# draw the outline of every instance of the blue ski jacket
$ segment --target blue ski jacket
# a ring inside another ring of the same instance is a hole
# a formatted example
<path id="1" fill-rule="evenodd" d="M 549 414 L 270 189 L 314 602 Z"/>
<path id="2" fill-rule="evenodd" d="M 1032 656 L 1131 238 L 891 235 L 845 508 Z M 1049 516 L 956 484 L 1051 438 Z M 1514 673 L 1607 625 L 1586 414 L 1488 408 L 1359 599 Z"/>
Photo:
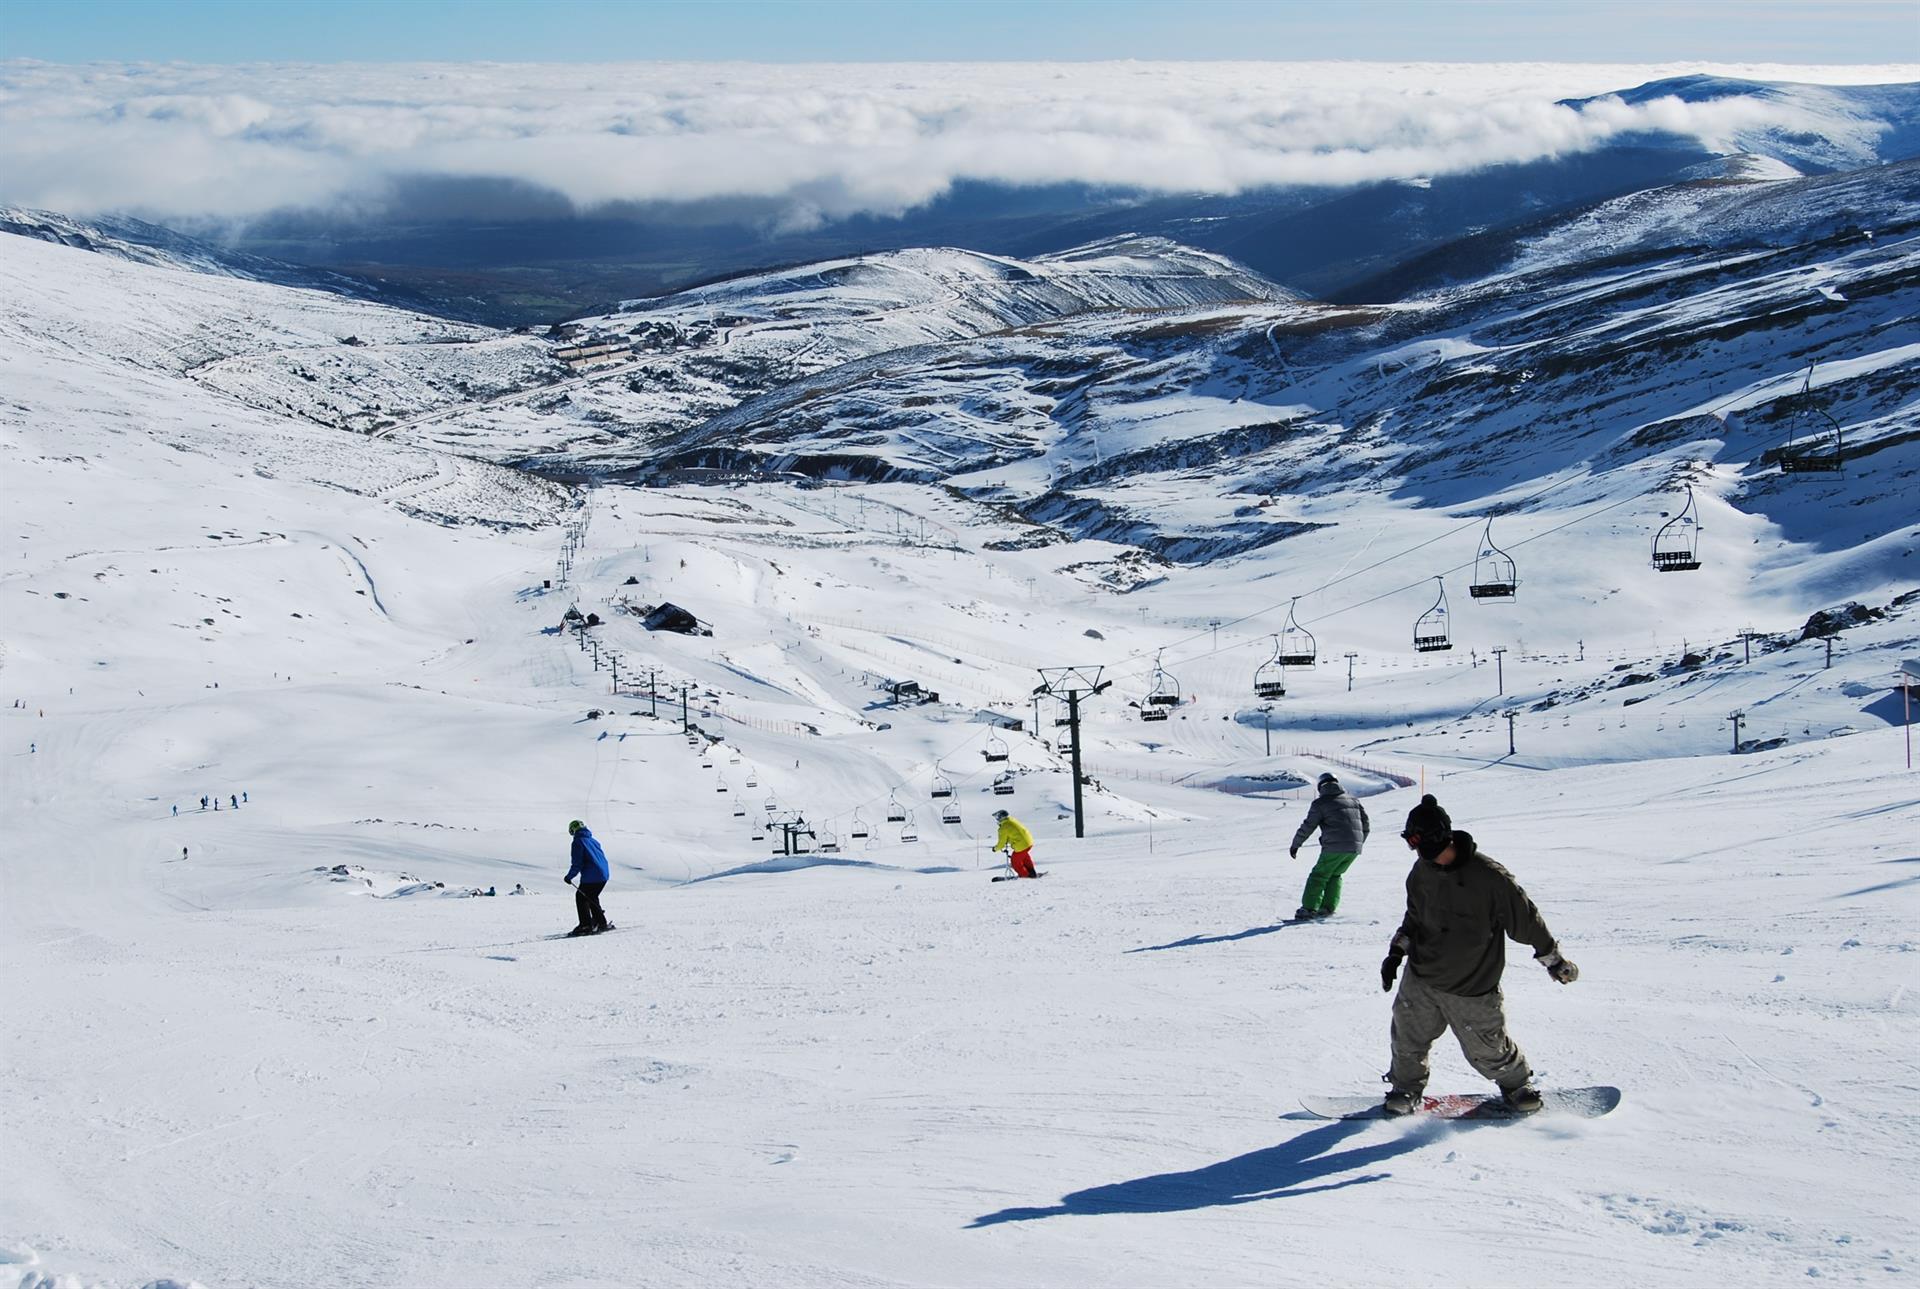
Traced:
<path id="1" fill-rule="evenodd" d="M 610 867 L 602 849 L 587 828 L 583 827 L 573 835 L 571 850 L 572 865 L 567 875 L 567 880 L 579 879 L 584 882 L 606 882 L 610 880 Z"/>

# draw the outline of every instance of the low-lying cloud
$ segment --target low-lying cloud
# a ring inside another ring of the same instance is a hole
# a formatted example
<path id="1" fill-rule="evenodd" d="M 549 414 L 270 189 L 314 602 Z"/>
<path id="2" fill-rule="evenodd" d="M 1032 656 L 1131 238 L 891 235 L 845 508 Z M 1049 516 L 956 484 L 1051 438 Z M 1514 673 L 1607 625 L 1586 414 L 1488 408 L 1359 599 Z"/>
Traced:
<path id="1" fill-rule="evenodd" d="M 1768 80 L 1882 83 L 1916 79 L 1915 68 L 1167 63 L 876 65 L 625 64 L 621 65 L 63 65 L 0 63 L 0 201 L 83 214 L 117 209 L 164 218 L 243 218 L 276 210 L 375 211 L 409 179 L 501 180 L 553 191 L 581 211 L 618 203 L 752 198 L 785 203 L 789 222 L 907 211 L 967 180 L 1019 185 L 1077 183 L 1159 191 L 1231 193 L 1269 185 L 1331 185 L 1445 174 L 1592 150 L 1624 135 L 1656 129 L 1728 150 L 1753 131 L 1800 130 L 1842 136 L 1842 146 L 1870 146 L 1878 124 L 1820 110 L 1819 95 L 1599 101 L 1577 109 L 1556 103 L 1699 71 Z"/>

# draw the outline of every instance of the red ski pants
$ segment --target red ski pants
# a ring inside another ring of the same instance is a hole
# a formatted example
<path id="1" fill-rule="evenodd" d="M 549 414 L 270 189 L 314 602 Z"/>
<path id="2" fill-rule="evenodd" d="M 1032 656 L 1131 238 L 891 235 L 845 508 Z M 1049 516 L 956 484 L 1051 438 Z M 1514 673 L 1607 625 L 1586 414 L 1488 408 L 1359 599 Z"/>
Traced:
<path id="1" fill-rule="evenodd" d="M 1029 849 L 1010 852 L 1009 861 L 1016 876 L 1023 878 L 1033 878 L 1037 876 Z"/>

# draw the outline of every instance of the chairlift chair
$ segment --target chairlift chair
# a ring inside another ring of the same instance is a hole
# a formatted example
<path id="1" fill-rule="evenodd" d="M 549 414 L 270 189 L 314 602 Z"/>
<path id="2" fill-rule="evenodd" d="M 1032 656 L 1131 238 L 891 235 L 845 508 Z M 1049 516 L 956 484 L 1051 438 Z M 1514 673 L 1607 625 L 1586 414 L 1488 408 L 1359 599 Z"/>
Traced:
<path id="1" fill-rule="evenodd" d="M 719 793 L 726 793 L 730 790 L 723 776 L 716 780 L 715 792 Z"/>
<path id="2" fill-rule="evenodd" d="M 997 735 L 991 735 L 982 751 L 983 760 L 989 763 L 997 763 L 1006 762 L 1009 758 L 1009 749 L 1007 743 Z"/>
<path id="3" fill-rule="evenodd" d="M 1285 696 L 1285 667 L 1283 662 L 1279 637 L 1275 636 L 1275 655 L 1256 669 L 1253 681 L 1253 689 L 1257 697 L 1265 699 L 1277 699 Z"/>
<path id="4" fill-rule="evenodd" d="M 901 843 L 910 843 L 918 841 L 918 837 L 912 817 L 913 812 L 909 810 L 905 821 L 899 835 Z"/>
<path id="5" fill-rule="evenodd" d="M 1694 497 L 1690 485 L 1686 489 L 1686 500 L 1682 509 L 1660 526 L 1654 538 L 1651 559 L 1654 570 L 1664 572 L 1698 570 L 1701 566 L 1697 546 L 1698 523 Z"/>
<path id="6" fill-rule="evenodd" d="M 736 801 L 733 811 L 733 817 L 738 818 L 742 818 L 746 817 L 747 813 L 744 802 Z"/>
<path id="7" fill-rule="evenodd" d="M 930 797 L 937 800 L 954 797 L 953 783 L 936 768 L 930 788 Z"/>
<path id="8" fill-rule="evenodd" d="M 950 802 L 942 808 L 941 823 L 947 825 L 956 825 L 962 822 L 960 807 L 954 802 Z"/>
<path id="9" fill-rule="evenodd" d="M 838 853 L 841 849 L 837 833 L 829 829 L 823 829 L 820 833 L 818 838 L 817 851 L 821 853 Z"/>
<path id="10" fill-rule="evenodd" d="M 1170 719 L 1170 709 L 1163 706 L 1153 706 L 1150 701 L 1140 704 L 1139 711 L 1141 720 L 1145 722 L 1163 722 Z"/>
<path id="11" fill-rule="evenodd" d="M 750 770 L 747 776 L 745 786 L 750 789 L 758 787 L 757 782 L 756 773 Z"/>
<path id="12" fill-rule="evenodd" d="M 993 782 L 991 790 L 994 795 L 1013 795 L 1015 791 L 1013 776 L 1009 773 L 1002 773 Z"/>
<path id="13" fill-rule="evenodd" d="M 1413 646 L 1417 653 L 1452 650 L 1449 627 L 1449 611 L 1446 598 L 1443 577 L 1435 576 L 1438 592 L 1435 604 L 1417 619 L 1413 631 Z"/>
<path id="14" fill-rule="evenodd" d="M 907 811 L 897 800 L 894 795 L 890 793 L 885 818 L 889 823 L 901 823 L 907 820 Z"/>
<path id="15" fill-rule="evenodd" d="M 764 806 L 765 813 L 770 817 L 778 812 L 778 806 L 777 797 L 771 794 L 765 799 Z"/>
<path id="16" fill-rule="evenodd" d="M 1476 600 L 1513 600 L 1517 589 L 1517 566 L 1512 558 L 1491 542 L 1491 517 L 1487 522 L 1480 551 L 1476 559 L 1469 593 Z"/>
<path id="17" fill-rule="evenodd" d="M 1810 362 L 1789 430 L 1788 442 L 1781 454 L 1780 465 L 1783 473 L 1836 473 L 1843 469 L 1843 453 L 1842 432 L 1839 423 L 1822 408 L 1814 405 L 1810 386 L 1816 363 Z M 1824 450 L 1822 444 L 1825 433 L 1816 423 L 1808 440 L 1810 446 L 1796 448 L 1796 439 L 1800 439 L 1803 425 L 1810 420 L 1825 421 L 1832 431 L 1831 450 Z"/>
<path id="18" fill-rule="evenodd" d="M 1161 666 L 1158 655 L 1156 661 L 1145 703 L 1153 707 L 1169 707 L 1178 706 L 1180 702 L 1180 691 L 1177 679 Z"/>
<path id="19" fill-rule="evenodd" d="M 857 840 L 866 840 L 869 835 L 869 828 L 862 816 L 860 811 L 857 807 L 853 812 L 849 828 L 849 838 Z"/>
<path id="20" fill-rule="evenodd" d="M 1277 642 L 1278 661 L 1286 667 L 1310 667 L 1316 664 L 1317 644 L 1313 635 L 1297 622 L 1297 597 L 1294 597 L 1289 609 L 1289 615 Z"/>

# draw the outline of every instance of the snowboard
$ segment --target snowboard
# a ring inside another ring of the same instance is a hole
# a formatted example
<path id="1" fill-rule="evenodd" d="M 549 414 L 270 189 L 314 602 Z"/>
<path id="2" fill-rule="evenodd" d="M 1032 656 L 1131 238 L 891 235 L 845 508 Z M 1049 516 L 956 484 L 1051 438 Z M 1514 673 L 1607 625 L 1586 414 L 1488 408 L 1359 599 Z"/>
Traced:
<path id="1" fill-rule="evenodd" d="M 1547 1115 L 1570 1115 L 1582 1118 L 1598 1118 L 1612 1111 L 1621 1102 L 1621 1089 L 1607 1085 L 1572 1088 L 1542 1088 L 1543 1107 L 1530 1115 L 1511 1110 L 1497 1093 L 1449 1094 L 1425 1097 L 1420 1110 L 1404 1118 L 1424 1117 L 1472 1120 L 1515 1120 Z M 1301 1107 L 1318 1118 L 1355 1120 L 1387 1118 L 1382 1105 L 1383 1096 L 1301 1097 Z"/>
<path id="2" fill-rule="evenodd" d="M 1019 880 L 1026 880 L 1018 877 L 1017 875 L 1009 873 L 995 876 L 990 879 L 993 882 L 999 882 Z M 1036 871 L 1035 878 L 1047 876 L 1047 871 Z"/>

